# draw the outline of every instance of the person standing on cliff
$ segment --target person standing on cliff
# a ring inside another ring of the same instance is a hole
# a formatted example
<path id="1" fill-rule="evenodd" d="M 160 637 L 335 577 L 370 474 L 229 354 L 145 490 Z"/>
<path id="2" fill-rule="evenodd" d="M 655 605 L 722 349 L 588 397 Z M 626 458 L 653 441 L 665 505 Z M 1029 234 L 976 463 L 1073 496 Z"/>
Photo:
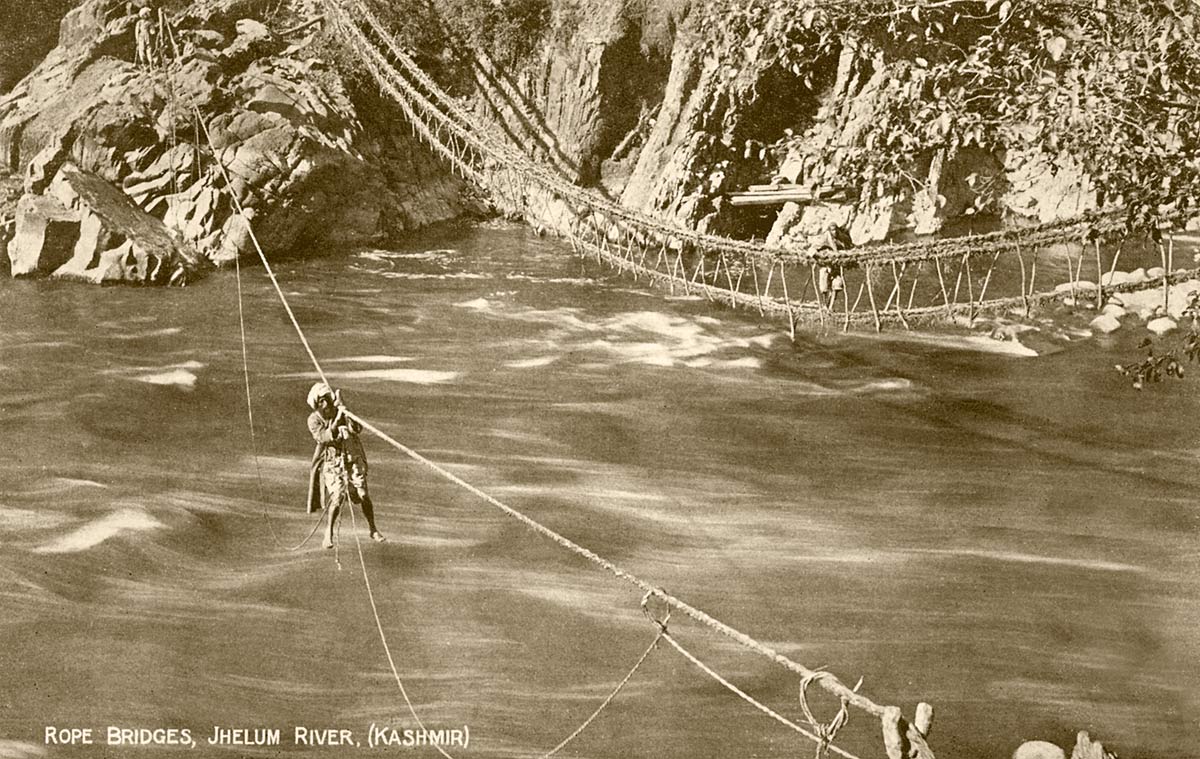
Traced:
<path id="1" fill-rule="evenodd" d="M 136 61 L 139 65 L 151 66 L 153 62 L 154 27 L 151 17 L 151 10 L 147 7 L 142 7 L 138 12 L 138 16 L 134 26 L 136 49 Z"/>
<path id="2" fill-rule="evenodd" d="M 307 402 L 312 411 L 307 420 L 309 430 L 316 443 L 311 469 L 308 500 L 308 509 L 310 513 L 319 509 L 323 503 L 330 513 L 323 547 L 332 549 L 334 529 L 343 504 L 358 505 L 366 519 L 371 539 L 382 543 L 386 539 L 377 529 L 374 519 L 373 506 L 367 486 L 367 459 L 358 435 L 362 427 L 350 417 L 340 398 L 340 392 L 335 392 L 325 382 L 316 382 L 307 395 Z"/>

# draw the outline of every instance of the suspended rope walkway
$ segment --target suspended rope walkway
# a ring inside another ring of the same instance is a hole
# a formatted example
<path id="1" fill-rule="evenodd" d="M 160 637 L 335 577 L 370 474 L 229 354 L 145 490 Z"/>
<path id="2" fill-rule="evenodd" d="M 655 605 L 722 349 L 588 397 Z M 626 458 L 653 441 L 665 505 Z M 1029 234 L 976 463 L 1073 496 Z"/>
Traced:
<path id="1" fill-rule="evenodd" d="M 1115 286 L 1103 284 L 1111 279 L 1121 252 L 1104 252 L 1101 243 L 1127 238 L 1127 226 L 1121 212 L 1096 213 L 1030 227 L 941 240 L 872 245 L 852 250 L 820 251 L 771 246 L 704 234 L 623 206 L 597 192 L 575 185 L 562 170 L 537 162 L 486 127 L 427 75 L 362 0 L 326 0 L 327 14 L 342 32 L 341 39 L 357 54 L 380 87 L 402 110 L 417 135 L 466 179 L 488 191 L 499 210 L 525 216 L 564 237 L 578 253 L 655 284 L 788 320 L 793 335 L 798 321 L 848 329 L 857 324 L 902 326 L 1010 311 L 1029 315 L 1035 307 L 1049 300 L 1094 300 L 1098 305 L 1115 293 L 1158 287 L 1195 275 L 1197 271 L 1171 272 L 1171 238 L 1159 246 L 1164 272 L 1161 278 Z M 836 272 L 844 288 L 824 293 L 818 282 Z M 1095 265 L 1084 279 L 1085 252 L 1091 247 Z M 1039 259 L 1043 273 L 1040 290 L 1038 281 Z"/>

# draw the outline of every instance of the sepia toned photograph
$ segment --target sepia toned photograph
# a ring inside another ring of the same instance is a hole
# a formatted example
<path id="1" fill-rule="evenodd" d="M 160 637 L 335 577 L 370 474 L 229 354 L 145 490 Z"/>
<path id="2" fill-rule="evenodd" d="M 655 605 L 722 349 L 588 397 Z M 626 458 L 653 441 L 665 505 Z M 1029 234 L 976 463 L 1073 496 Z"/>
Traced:
<path id="1" fill-rule="evenodd" d="M 0 0 L 0 759 L 111 759 L 407 756 L 434 759 L 1200 759 L 1200 1 L 1156 0 Z"/>

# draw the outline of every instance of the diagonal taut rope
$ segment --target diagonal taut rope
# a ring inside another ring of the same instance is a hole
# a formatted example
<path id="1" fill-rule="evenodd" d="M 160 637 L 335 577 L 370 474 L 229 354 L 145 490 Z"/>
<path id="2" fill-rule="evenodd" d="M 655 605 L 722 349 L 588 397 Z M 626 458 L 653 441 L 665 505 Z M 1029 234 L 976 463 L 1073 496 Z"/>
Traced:
<path id="1" fill-rule="evenodd" d="M 860 759 L 854 755 L 836 746 L 828 745 L 825 739 L 809 731 L 758 701 L 718 673 L 684 647 L 670 634 L 664 633 L 663 638 L 683 656 L 700 670 L 727 689 L 768 716 L 787 727 L 815 742 L 820 746 L 827 745 L 828 749 L 846 759 Z"/>

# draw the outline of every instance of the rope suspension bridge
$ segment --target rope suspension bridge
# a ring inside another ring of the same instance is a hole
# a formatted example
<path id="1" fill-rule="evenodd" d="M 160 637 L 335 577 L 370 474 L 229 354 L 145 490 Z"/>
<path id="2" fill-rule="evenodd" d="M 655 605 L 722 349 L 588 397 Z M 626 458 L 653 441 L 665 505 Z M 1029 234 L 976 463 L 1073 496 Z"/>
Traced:
<path id="1" fill-rule="evenodd" d="M 1114 273 L 1129 232 L 1120 212 L 1096 213 L 1036 226 L 940 240 L 885 244 L 840 251 L 785 248 L 704 234 L 625 207 L 598 192 L 575 185 L 561 169 L 538 162 L 481 123 L 423 71 L 362 0 L 326 0 L 327 15 L 385 93 L 400 107 L 417 136 L 464 178 L 490 193 L 493 204 L 504 213 L 523 217 L 565 238 L 577 253 L 651 283 L 786 320 L 793 337 L 798 323 L 840 328 L 902 326 L 1011 311 L 1028 316 L 1038 304 L 1070 295 L 1072 302 L 1089 298 L 1099 307 L 1107 297 L 1120 292 L 1163 287 L 1195 275 L 1197 270 L 1172 272 L 1174 246 L 1171 236 L 1158 244 L 1163 271 L 1162 277 L 1113 285 Z M 840 274 L 844 287 L 829 296 L 818 283 L 823 268 Z M 1121 244 L 1106 252 L 1104 243 L 1119 240 Z"/>
<path id="2" fill-rule="evenodd" d="M 577 186 L 559 170 L 539 163 L 488 130 L 431 79 L 360 0 L 326 0 L 326 14 L 384 91 L 402 110 L 416 134 L 463 177 L 489 192 L 493 204 L 504 213 L 528 217 L 565 238 L 576 252 L 651 283 L 698 294 L 721 303 L 787 319 L 792 331 L 801 322 L 840 326 L 902 324 L 1022 307 L 1027 311 L 1043 299 L 1061 296 L 1061 287 L 1037 289 L 1038 257 L 1046 247 L 1077 242 L 1092 243 L 1095 253 L 1094 299 L 1134 286 L 1106 287 L 1100 241 L 1124 237 L 1124 221 L 1116 215 L 1101 215 L 963 239 L 875 246 L 852 251 L 803 252 L 703 234 L 624 207 L 597 192 Z M 897 706 L 882 704 L 861 693 L 862 679 L 852 688 L 827 670 L 805 666 L 504 503 L 383 431 L 369 419 L 347 412 L 364 429 L 401 454 L 546 539 L 641 592 L 641 607 L 654 629 L 653 640 L 624 676 L 585 721 L 541 757 L 552 757 L 587 730 L 664 641 L 707 677 L 768 717 L 815 744 L 818 759 L 830 752 L 846 759 L 859 758 L 833 742 L 855 712 L 880 722 L 883 753 L 890 759 L 934 759 L 927 740 L 932 726 L 933 707 L 921 703 L 909 720 Z M 668 627 L 673 612 L 798 676 L 800 720 L 791 719 L 746 692 L 687 649 Z M 328 379 L 253 229 L 201 112 L 192 105 L 198 154 L 211 155 L 237 213 L 244 218 L 255 251 L 318 377 Z M 355 542 L 368 600 L 387 662 L 409 714 L 425 728 L 391 651 L 356 528 Z M 834 695 L 841 707 L 827 723 L 814 715 L 806 695 L 813 684 Z M 248 418 L 258 466 L 239 262 L 238 293 Z M 835 268 L 846 280 L 841 303 L 826 300 L 817 287 L 819 267 Z M 1017 258 L 1020 268 L 1019 285 L 998 295 L 997 265 L 1002 256 Z M 1066 265 L 1074 284 L 1081 284 L 1084 254 Z M 163 31 L 178 64 L 180 49 L 168 24 Z M 454 759 L 441 745 L 432 745 L 445 759 Z M 1119 249 L 1106 270 L 1115 271 Z M 1165 265 L 1164 287 L 1173 276 Z M 161 61 L 168 77 L 172 61 Z M 171 87 L 172 109 L 178 95 Z"/>

